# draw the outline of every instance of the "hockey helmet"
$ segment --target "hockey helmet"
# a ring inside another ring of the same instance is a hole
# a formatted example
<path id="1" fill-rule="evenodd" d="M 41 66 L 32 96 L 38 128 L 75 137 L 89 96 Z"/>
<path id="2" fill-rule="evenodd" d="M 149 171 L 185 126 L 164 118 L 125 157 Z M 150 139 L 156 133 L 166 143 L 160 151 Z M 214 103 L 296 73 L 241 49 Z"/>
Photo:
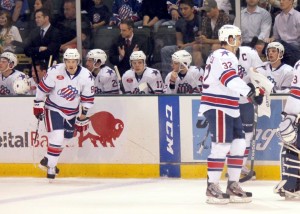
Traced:
<path id="1" fill-rule="evenodd" d="M 192 57 L 190 53 L 185 50 L 178 50 L 180 51 L 176 51 L 172 56 L 172 61 L 180 63 L 180 65 L 182 65 L 188 69 L 188 68 L 190 65 L 192 61 Z"/>
<path id="2" fill-rule="evenodd" d="M 279 54 L 278 58 L 281 59 L 282 59 L 285 51 L 284 47 L 281 43 L 277 42 L 272 42 L 268 44 L 266 50 L 266 55 L 268 59 L 268 49 L 272 48 L 276 48 Z"/>
<path id="3" fill-rule="evenodd" d="M 80 55 L 77 49 L 73 48 L 75 49 L 68 48 L 65 52 L 63 56 L 64 61 L 66 59 L 73 59 L 80 60 Z"/>
<path id="4" fill-rule="evenodd" d="M 236 43 L 236 37 L 241 35 L 241 30 L 237 27 L 233 25 L 224 25 L 219 29 L 218 34 L 219 41 L 223 41 L 230 45 L 229 42 L 229 37 L 232 36 L 235 41 L 235 45 Z M 234 44 L 233 46 L 235 46 Z"/>
<path id="5" fill-rule="evenodd" d="M 13 69 L 16 65 L 17 67 L 18 62 L 17 57 L 14 53 L 8 52 L 3 52 L 0 57 L 1 58 L 6 58 L 8 60 L 9 64 L 12 63 L 13 63 L 13 66 L 8 68 Z"/>
<path id="6" fill-rule="evenodd" d="M 106 60 L 107 60 L 107 56 L 105 52 L 103 50 L 99 49 L 92 49 L 94 50 L 90 50 L 87 54 L 86 58 L 92 59 L 94 60 L 94 64 L 96 64 L 98 61 L 99 60 L 101 61 L 101 65 L 105 64 Z"/>

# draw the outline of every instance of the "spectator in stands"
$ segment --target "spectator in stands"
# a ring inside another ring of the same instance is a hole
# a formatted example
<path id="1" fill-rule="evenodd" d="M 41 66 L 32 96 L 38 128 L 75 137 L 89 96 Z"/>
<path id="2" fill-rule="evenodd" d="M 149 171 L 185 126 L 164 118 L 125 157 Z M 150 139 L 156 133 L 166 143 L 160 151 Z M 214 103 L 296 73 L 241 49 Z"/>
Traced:
<path id="1" fill-rule="evenodd" d="M 24 50 L 26 55 L 32 58 L 33 61 L 38 60 L 45 60 L 48 65 L 49 61 L 53 61 L 49 64 L 51 65 L 54 60 L 58 62 L 59 60 L 59 50 L 61 43 L 59 30 L 52 26 L 50 22 L 50 11 L 44 8 L 35 11 L 35 16 L 36 24 L 38 27 L 34 29 L 24 43 Z"/>
<path id="2" fill-rule="evenodd" d="M 200 16 L 194 13 L 194 4 L 192 0 L 180 0 L 179 5 L 180 10 L 183 17 L 177 20 L 175 25 L 176 31 L 176 45 L 166 46 L 161 49 L 162 69 L 162 75 L 164 79 L 166 75 L 171 69 L 171 56 L 175 51 L 180 50 L 186 50 L 190 53 L 192 53 L 192 47 L 195 42 L 195 35 L 199 35 L 198 34 L 200 27 Z"/>
<path id="3" fill-rule="evenodd" d="M 218 32 L 221 27 L 226 24 L 230 24 L 230 19 L 229 15 L 224 12 L 219 10 L 217 4 L 215 0 L 205 0 L 203 6 L 199 9 L 205 11 L 205 15 L 204 15 L 201 23 L 200 34 L 196 36 L 196 42 L 193 46 L 193 56 L 194 64 L 198 67 L 203 66 L 205 61 L 208 56 L 210 52 L 220 48 L 220 42 L 218 38 Z"/>
<path id="4" fill-rule="evenodd" d="M 219 10 L 220 10 L 228 14 L 229 15 L 232 10 L 232 6 L 230 1 L 228 0 L 216 0 L 217 5 Z"/>
<path id="5" fill-rule="evenodd" d="M 47 65 L 45 61 L 43 61 L 37 60 L 39 61 L 35 61 L 35 69 L 33 65 L 31 69 L 31 76 L 33 76 L 29 79 L 31 87 L 30 88 L 29 95 L 34 95 L 36 94 L 36 90 L 38 86 L 38 84 L 42 79 L 47 72 Z"/>
<path id="6" fill-rule="evenodd" d="M 278 41 L 284 46 L 285 50 L 285 55 L 283 61 L 284 62 L 292 67 L 299 60 L 300 56 L 300 12 L 295 10 L 293 7 L 293 0 L 281 0 L 280 5 L 281 13 L 276 16 L 273 28 L 273 36 L 270 38 L 265 38 L 265 42 L 269 43 L 274 41 Z"/>
<path id="7" fill-rule="evenodd" d="M 29 26 L 31 30 L 32 29 L 35 27 L 36 27 L 35 16 L 35 12 L 40 9 L 43 8 L 47 8 L 51 13 L 52 7 L 52 6 L 49 0 L 35 0 L 34 5 L 34 11 L 31 13 L 30 24 Z"/>
<path id="8" fill-rule="evenodd" d="M 168 94 L 200 94 L 202 90 L 202 82 L 204 71 L 201 67 L 199 70 L 196 66 L 190 66 L 191 62 L 192 62 L 192 58 L 191 54 L 184 50 L 179 50 L 172 55 L 172 70 L 167 76 L 165 80 L 165 86 L 164 91 Z"/>
<path id="9" fill-rule="evenodd" d="M 141 17 L 143 18 L 142 23 L 143 26 L 150 27 L 154 27 L 154 32 L 157 32 L 158 29 L 161 24 L 166 21 L 171 19 L 170 15 L 168 14 L 167 7 L 167 0 L 143 0 L 141 8 Z"/>
<path id="10" fill-rule="evenodd" d="M 243 45 L 249 45 L 254 37 L 258 37 L 258 39 L 263 40 L 266 38 L 269 38 L 272 25 L 272 19 L 270 13 L 264 9 L 258 6 L 259 0 L 246 0 L 247 4 L 247 7 L 242 10 L 241 13 L 241 23 L 242 39 Z M 236 19 L 235 21 L 235 26 L 236 24 Z"/>
<path id="11" fill-rule="evenodd" d="M 109 51 L 109 58 L 110 62 L 114 65 L 117 65 L 120 72 L 121 77 L 122 76 L 126 70 L 130 69 L 129 57 L 133 51 L 137 51 L 140 50 L 148 54 L 149 52 L 147 49 L 148 45 L 147 44 L 148 41 L 144 38 L 140 36 L 134 35 L 134 22 L 130 19 L 126 19 L 128 20 L 122 20 L 119 26 L 120 30 L 120 36 L 116 39 L 118 40 L 114 42 Z"/>
<path id="12" fill-rule="evenodd" d="M 159 71 L 153 68 L 147 67 L 146 62 L 146 55 L 141 51 L 133 51 L 130 57 L 130 61 L 131 69 L 127 70 L 122 77 L 122 81 L 124 88 L 125 94 L 159 94 L 163 93 L 164 83 L 163 85 L 163 80 Z"/>
<path id="13" fill-rule="evenodd" d="M 176 21 L 180 18 L 182 17 L 182 15 L 180 11 L 179 6 L 180 0 L 169 0 L 171 1 L 167 1 L 167 5 L 168 13 L 170 14 L 171 18 L 172 19 L 166 22 L 162 23 L 162 25 L 175 25 Z M 203 2 L 203 0 L 193 0 L 194 4 L 194 13 L 197 13 L 199 6 L 202 6 Z"/>
<path id="14" fill-rule="evenodd" d="M 64 14 L 65 18 L 62 22 L 58 23 L 58 27 L 56 27 L 60 30 L 62 37 L 61 35 L 61 40 L 62 46 L 61 44 L 60 51 L 64 53 L 66 49 L 71 48 L 76 48 L 77 46 L 77 41 L 76 36 L 77 38 L 76 29 L 76 5 L 75 0 L 65 0 L 64 5 Z M 82 37 L 83 47 L 84 49 L 88 49 L 90 47 L 90 43 L 91 27 L 90 22 L 87 16 L 82 16 L 82 20 L 81 24 L 82 30 L 81 39 Z"/>
<path id="15" fill-rule="evenodd" d="M 109 9 L 105 4 L 104 6 L 103 0 L 94 0 L 95 5 L 88 10 L 88 15 L 89 19 L 92 24 L 92 29 L 96 29 L 100 27 L 108 24 L 109 22 L 110 17 L 110 13 Z"/>
<path id="16" fill-rule="evenodd" d="M 107 59 L 107 55 L 106 54 L 103 50 L 99 49 L 93 49 L 88 52 L 86 58 L 86 68 L 92 72 L 95 78 L 95 95 L 104 94 L 119 94 L 119 87 L 118 78 L 114 70 L 107 66 L 105 63 Z"/>
<path id="17" fill-rule="evenodd" d="M 16 50 L 16 46 L 14 45 L 14 41 L 19 42 L 21 43 L 22 41 L 19 31 L 17 27 L 12 25 L 12 18 L 9 12 L 5 11 L 0 11 L 0 52 L 7 51 L 15 52 Z"/>
<path id="18" fill-rule="evenodd" d="M 109 26 L 110 25 L 119 25 L 121 21 L 121 20 L 130 19 L 135 22 L 140 20 L 139 14 L 141 7 L 142 0 L 126 0 L 128 1 L 120 0 L 114 0 L 114 2 L 112 6 L 112 10 L 113 16 L 110 20 Z"/>
<path id="19" fill-rule="evenodd" d="M 0 8 L 1 10 L 5 10 L 9 12 L 11 14 L 13 22 L 15 23 L 16 22 L 23 16 L 27 13 L 29 14 L 30 13 L 27 0 L 0 0 Z M 26 6 L 28 7 L 26 10 Z M 28 8 L 28 12 L 27 10 Z"/>
<path id="20" fill-rule="evenodd" d="M 94 2 L 94 0 L 81 0 L 81 10 L 83 11 L 87 11 L 87 13 L 90 9 L 91 8 L 95 5 Z"/>

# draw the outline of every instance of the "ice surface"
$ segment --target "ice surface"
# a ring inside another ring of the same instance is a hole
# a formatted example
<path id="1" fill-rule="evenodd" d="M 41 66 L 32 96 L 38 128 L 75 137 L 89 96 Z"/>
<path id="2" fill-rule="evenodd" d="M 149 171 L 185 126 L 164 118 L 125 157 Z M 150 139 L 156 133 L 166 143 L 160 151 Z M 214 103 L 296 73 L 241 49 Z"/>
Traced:
<path id="1" fill-rule="evenodd" d="M 214 214 L 249 214 L 266 213 L 278 214 L 287 213 L 291 214 L 299 211 L 300 205 L 299 201 L 287 201 L 273 193 L 273 187 L 278 183 L 275 181 L 249 181 L 242 184 L 243 189 L 253 193 L 253 202 L 246 204 L 211 205 L 205 203 L 206 180 L 167 179 L 94 179 L 72 178 L 57 178 L 51 183 L 45 178 L 0 178 L 0 214 L 53 214 L 57 213 L 76 214 L 88 214 L 92 213 L 103 214 L 133 214 L 137 213 L 142 214 L 203 214 L 207 213 Z M 226 183 L 223 180 L 220 187 L 225 190 Z"/>

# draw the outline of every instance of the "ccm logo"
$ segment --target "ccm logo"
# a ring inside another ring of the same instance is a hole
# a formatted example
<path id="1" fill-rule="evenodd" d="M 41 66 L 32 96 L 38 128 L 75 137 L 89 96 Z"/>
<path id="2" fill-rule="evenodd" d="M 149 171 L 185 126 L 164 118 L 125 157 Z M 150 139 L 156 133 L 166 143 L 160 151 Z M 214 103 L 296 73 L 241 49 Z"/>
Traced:
<path id="1" fill-rule="evenodd" d="M 64 78 L 64 76 L 60 75 L 58 75 L 57 78 L 59 80 L 63 80 Z"/>

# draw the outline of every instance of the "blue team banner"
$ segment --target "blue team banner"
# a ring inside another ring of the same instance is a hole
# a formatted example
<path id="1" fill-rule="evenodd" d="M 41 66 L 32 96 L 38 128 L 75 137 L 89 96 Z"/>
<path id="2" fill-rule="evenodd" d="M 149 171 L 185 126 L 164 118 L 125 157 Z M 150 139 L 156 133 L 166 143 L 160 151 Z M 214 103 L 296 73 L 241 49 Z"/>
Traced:
<path id="1" fill-rule="evenodd" d="M 256 150 L 255 159 L 265 161 L 279 161 L 279 156 L 281 147 L 279 145 L 280 140 L 276 134 L 278 126 L 281 121 L 281 113 L 283 110 L 283 100 L 271 100 L 271 117 L 269 118 L 265 116 L 259 117 L 257 127 L 256 146 Z M 193 159 L 195 160 L 206 161 L 208 155 L 209 155 L 211 147 L 211 139 L 208 130 L 209 123 L 208 125 L 205 121 L 205 117 L 199 114 L 200 100 L 192 100 L 192 110 L 193 118 L 192 122 L 193 132 Z"/>
<path id="2" fill-rule="evenodd" d="M 181 160 L 180 141 L 180 125 L 179 110 L 180 112 L 179 105 L 179 96 L 158 96 L 159 114 L 159 124 L 160 146 L 160 177 L 180 177 L 180 164 Z"/>

